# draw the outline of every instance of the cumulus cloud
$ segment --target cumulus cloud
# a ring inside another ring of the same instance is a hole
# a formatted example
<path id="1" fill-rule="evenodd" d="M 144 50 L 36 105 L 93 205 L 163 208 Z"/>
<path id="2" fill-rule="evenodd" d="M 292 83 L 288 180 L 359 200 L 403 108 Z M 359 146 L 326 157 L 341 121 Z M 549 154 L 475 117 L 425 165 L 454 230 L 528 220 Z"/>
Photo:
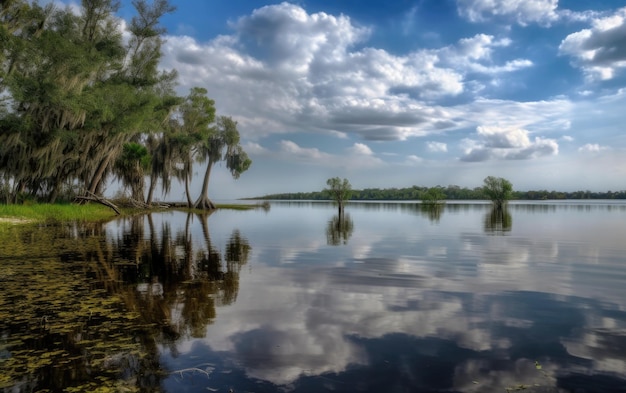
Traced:
<path id="1" fill-rule="evenodd" d="M 294 157 L 299 159 L 310 160 L 318 160 L 328 156 L 327 154 L 323 153 L 317 148 L 304 148 L 291 141 L 286 140 L 282 140 L 280 143 L 280 151 Z"/>
<path id="2" fill-rule="evenodd" d="M 613 79 L 617 73 L 626 67 L 626 7 L 616 11 L 612 16 L 592 19 L 592 27 L 568 35 L 560 45 L 559 50 L 560 54 L 571 56 L 573 64 L 581 68 L 590 81 Z"/>
<path id="3" fill-rule="evenodd" d="M 373 155 L 373 151 L 366 145 L 361 143 L 355 143 L 352 147 L 348 149 L 351 153 L 358 155 L 365 155 L 369 156 Z"/>
<path id="4" fill-rule="evenodd" d="M 462 142 L 464 150 L 464 156 L 460 158 L 462 161 L 473 162 L 492 160 L 520 160 L 529 159 L 558 154 L 558 143 L 553 139 L 538 137 L 531 140 L 527 130 L 511 127 L 493 127 L 479 126 L 477 129 L 478 140 L 467 139 Z"/>
<path id="5" fill-rule="evenodd" d="M 346 15 L 335 16 L 323 12 L 309 13 L 297 4 L 284 3 L 262 7 L 231 23 L 233 34 L 221 36 L 203 44 L 188 36 L 169 36 L 163 46 L 162 68 L 178 70 L 181 92 L 194 86 L 206 86 L 221 113 L 236 114 L 242 134 L 251 139 L 271 134 L 298 131 L 323 133 L 338 136 L 353 134 L 367 140 L 401 140 L 460 127 L 462 117 L 444 107 L 441 103 L 465 92 L 468 74 L 475 73 L 490 75 L 518 70 L 533 65 L 528 59 L 513 59 L 497 65 L 492 61 L 492 52 L 511 44 L 510 40 L 481 34 L 461 40 L 456 44 L 437 49 L 421 49 L 402 55 L 393 54 L 373 47 L 363 47 L 371 32 L 368 28 L 357 25 Z"/>
<path id="6" fill-rule="evenodd" d="M 466 72 L 472 72 L 484 74 L 497 74 L 516 71 L 533 65 L 532 61 L 525 59 L 516 59 L 509 61 L 502 65 L 498 65 L 492 64 L 491 56 L 495 48 L 506 47 L 511 44 L 511 40 L 507 38 L 497 39 L 493 35 L 478 34 L 472 37 L 459 40 L 457 44 L 440 49 L 435 51 L 443 64 L 447 64 L 451 66 L 458 67 Z"/>

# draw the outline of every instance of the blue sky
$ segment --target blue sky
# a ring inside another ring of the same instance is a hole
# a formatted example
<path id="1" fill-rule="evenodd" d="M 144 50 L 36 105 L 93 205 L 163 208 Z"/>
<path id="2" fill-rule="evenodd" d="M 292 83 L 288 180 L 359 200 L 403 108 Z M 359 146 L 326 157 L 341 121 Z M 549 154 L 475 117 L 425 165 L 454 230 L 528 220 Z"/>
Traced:
<path id="1" fill-rule="evenodd" d="M 243 146 L 253 160 L 251 169 L 234 182 L 223 167 L 215 167 L 210 194 L 215 199 L 246 197 L 282 192 L 314 191 L 324 188 L 327 177 L 347 177 L 355 188 L 455 185 L 477 187 L 488 174 L 508 178 L 516 189 L 579 190 L 620 190 L 626 187 L 626 0 L 415 0 L 372 1 L 354 0 L 313 0 L 292 2 L 175 0 L 177 11 L 163 19 L 168 31 L 161 68 L 179 70 L 179 94 L 184 95 L 194 86 L 206 87 L 220 114 L 234 117 L 239 123 Z M 199 189 L 203 168 L 198 166 L 193 189 Z M 119 14 L 127 19 L 133 8 L 126 4 Z"/>

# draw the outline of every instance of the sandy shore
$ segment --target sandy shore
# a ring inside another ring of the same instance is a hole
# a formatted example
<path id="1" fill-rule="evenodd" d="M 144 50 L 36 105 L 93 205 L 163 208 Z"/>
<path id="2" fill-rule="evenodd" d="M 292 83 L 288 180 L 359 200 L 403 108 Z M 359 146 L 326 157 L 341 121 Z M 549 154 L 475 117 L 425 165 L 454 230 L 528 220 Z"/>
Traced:
<path id="1" fill-rule="evenodd" d="M 0 223 L 1 223 L 22 224 L 30 222 L 30 220 L 17 218 L 11 217 L 0 217 Z"/>

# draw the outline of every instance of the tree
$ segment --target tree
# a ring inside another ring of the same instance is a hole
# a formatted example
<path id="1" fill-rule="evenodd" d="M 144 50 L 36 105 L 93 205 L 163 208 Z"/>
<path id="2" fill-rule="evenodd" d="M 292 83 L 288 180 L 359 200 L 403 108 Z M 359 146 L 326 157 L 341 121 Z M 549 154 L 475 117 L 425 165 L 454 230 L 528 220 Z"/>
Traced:
<path id="1" fill-rule="evenodd" d="M 226 161 L 226 165 L 230 172 L 233 178 L 238 179 L 240 175 L 250 167 L 251 161 L 239 143 L 240 137 L 236 121 L 229 117 L 223 116 L 218 118 L 216 127 L 206 140 L 201 143 L 198 148 L 198 162 L 208 161 L 203 182 L 201 194 L 193 206 L 198 209 L 206 209 L 211 210 L 216 208 L 212 201 L 208 197 L 208 187 L 212 168 L 215 163 L 221 161 Z"/>
<path id="2" fill-rule="evenodd" d="M 484 185 L 482 189 L 483 194 L 492 201 L 495 208 L 500 209 L 504 206 L 511 197 L 513 189 L 511 183 L 507 180 L 503 178 L 498 178 L 491 176 L 489 176 L 484 179 Z"/>
<path id="3" fill-rule="evenodd" d="M 338 177 L 327 179 L 327 185 L 330 187 L 324 190 L 326 194 L 330 196 L 330 198 L 334 200 L 338 207 L 338 212 L 340 220 L 344 213 L 344 205 L 346 201 L 350 199 L 352 191 L 351 185 L 347 179 L 342 180 Z"/>
<path id="4" fill-rule="evenodd" d="M 164 31 L 159 25 L 159 18 L 174 9 L 166 0 L 155 0 L 150 6 L 146 0 L 133 0 L 138 15 L 130 22 L 128 45 L 124 39 L 115 14 L 119 8 L 119 2 L 114 0 L 82 0 L 79 13 L 69 8 L 58 9 L 50 5 L 43 7 L 34 2 L 15 0 L 0 2 L 0 40 L 2 47 L 0 70 L 0 174 L 14 186 L 13 193 L 24 192 L 54 200 L 61 186 L 82 184 L 87 191 L 101 191 L 107 174 L 112 173 L 117 157 L 122 154 L 124 145 L 139 140 L 141 134 L 152 132 L 167 113 L 156 87 L 164 81 L 173 81 L 176 72 L 160 72 L 157 67 L 161 56 L 161 36 Z"/>
<path id="5" fill-rule="evenodd" d="M 144 179 L 145 173 L 150 167 L 151 158 L 146 147 L 138 143 L 128 143 L 123 146 L 122 152 L 117 158 L 114 165 L 114 171 L 123 183 L 125 187 L 130 188 L 131 192 L 131 198 L 138 202 L 143 202 L 144 198 Z"/>
<path id="6" fill-rule="evenodd" d="M 174 162 L 174 173 L 176 177 L 184 183 L 187 202 L 189 208 L 193 207 L 193 202 L 189 189 L 189 185 L 191 181 L 193 173 L 193 166 L 194 156 L 197 150 L 197 146 L 207 139 L 213 130 L 210 126 L 214 121 L 215 117 L 215 102 L 206 96 L 208 90 L 198 87 L 193 87 L 185 98 L 176 115 L 171 121 L 171 132 L 168 136 L 168 144 L 171 149 Z"/>
<path id="7" fill-rule="evenodd" d="M 446 195 L 440 187 L 433 187 L 419 194 L 421 198 L 423 204 L 429 204 L 433 205 L 440 204 L 446 199 Z"/>

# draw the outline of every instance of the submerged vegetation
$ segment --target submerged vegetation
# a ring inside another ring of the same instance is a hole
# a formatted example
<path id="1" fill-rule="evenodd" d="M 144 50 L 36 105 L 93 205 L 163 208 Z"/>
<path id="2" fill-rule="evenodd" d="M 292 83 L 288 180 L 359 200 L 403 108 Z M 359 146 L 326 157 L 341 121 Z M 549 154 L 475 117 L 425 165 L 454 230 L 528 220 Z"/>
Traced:
<path id="1" fill-rule="evenodd" d="M 240 269 L 246 264 L 252 249 L 245 238 L 235 229 L 225 246 L 212 243 L 208 227 L 208 213 L 199 215 L 188 215 L 185 228 L 174 233 L 166 222 L 157 227 L 149 215 L 122 218 L 116 226 L 107 228 L 102 223 L 41 226 L 12 226 L 0 231 L 0 273 L 4 294 L 0 298 L 0 391 L 130 392 L 159 390 L 161 382 L 169 373 L 160 364 L 158 343 L 174 347 L 178 337 L 202 337 L 216 315 L 216 306 L 234 303 L 238 294 Z M 204 240 L 192 242 L 190 225 L 191 221 L 200 222 Z"/>

